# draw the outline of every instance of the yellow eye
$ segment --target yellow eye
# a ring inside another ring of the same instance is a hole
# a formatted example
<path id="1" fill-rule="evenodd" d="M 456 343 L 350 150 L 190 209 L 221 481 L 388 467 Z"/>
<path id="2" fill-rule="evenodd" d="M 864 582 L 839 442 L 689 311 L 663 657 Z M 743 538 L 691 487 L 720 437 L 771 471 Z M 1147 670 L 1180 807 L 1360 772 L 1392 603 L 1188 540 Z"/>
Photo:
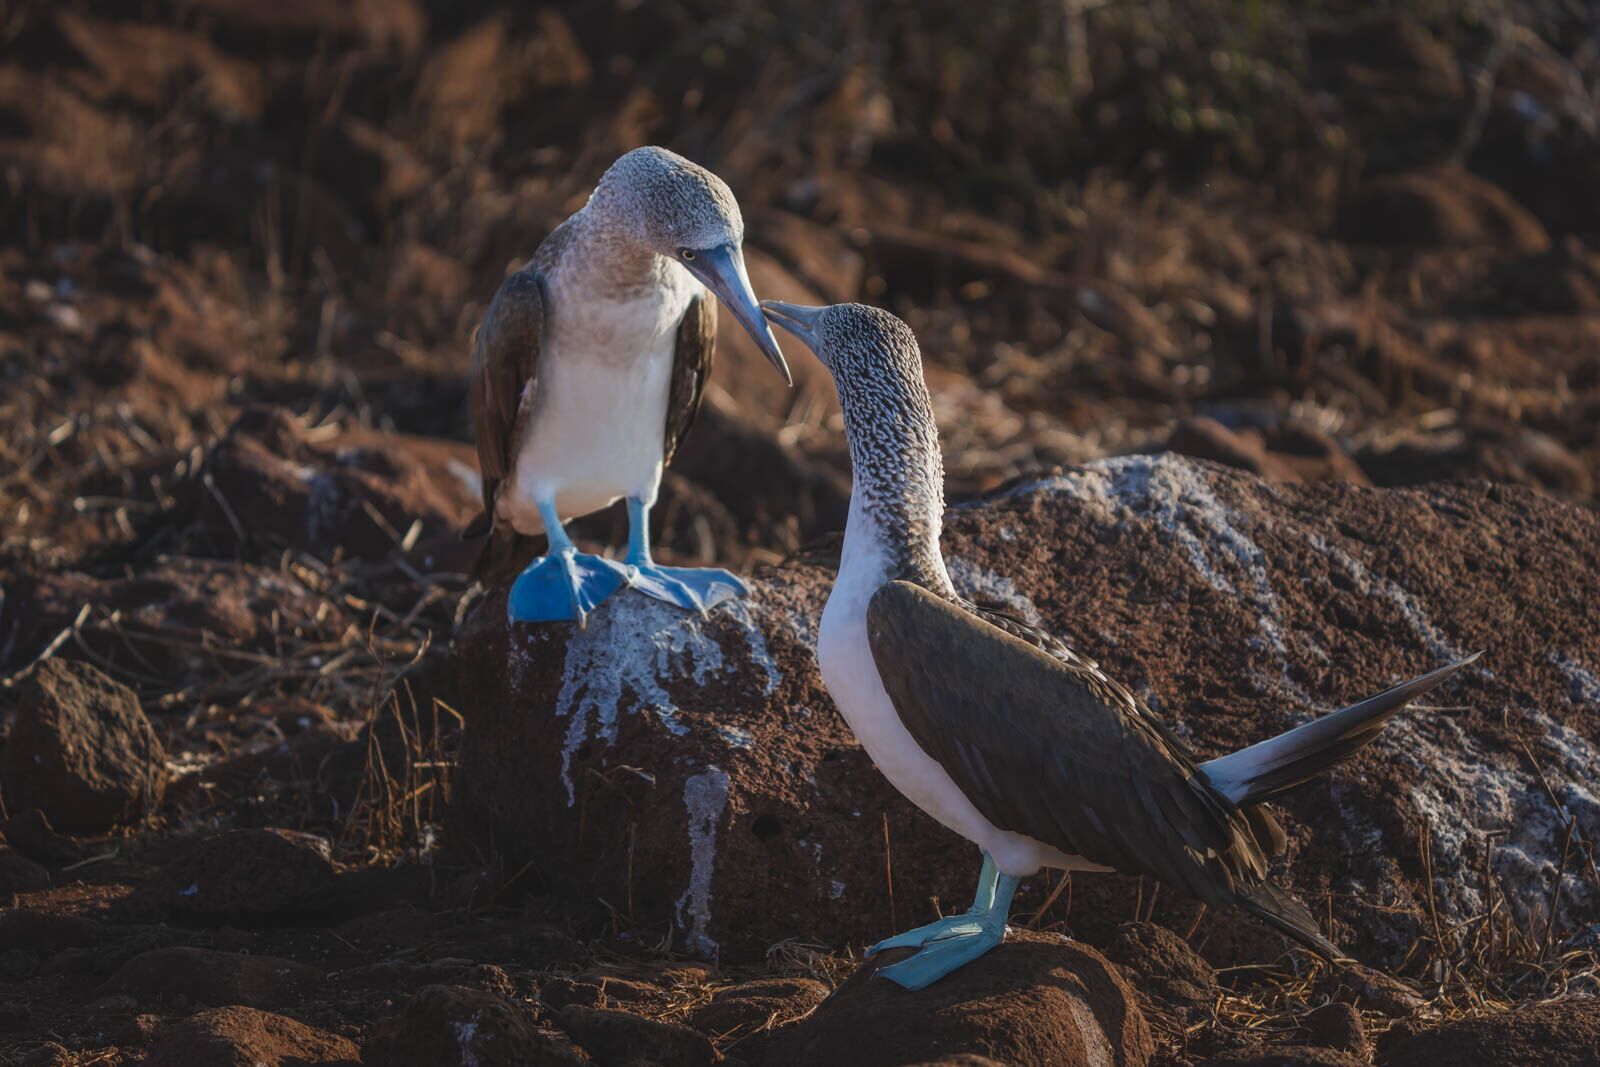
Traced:
<path id="1" fill-rule="evenodd" d="M 682 248 L 679 253 L 681 259 L 685 261 L 691 261 L 695 259 L 695 254 L 693 250 L 686 248 Z"/>

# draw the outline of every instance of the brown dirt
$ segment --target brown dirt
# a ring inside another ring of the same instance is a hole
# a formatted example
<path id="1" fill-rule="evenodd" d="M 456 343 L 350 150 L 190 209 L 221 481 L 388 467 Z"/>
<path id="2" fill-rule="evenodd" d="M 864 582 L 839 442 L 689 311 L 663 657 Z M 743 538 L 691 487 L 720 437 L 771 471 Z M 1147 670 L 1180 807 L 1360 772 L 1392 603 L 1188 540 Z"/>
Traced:
<path id="1" fill-rule="evenodd" d="M 1039 926 L 1064 929 L 1126 954 L 1160 1063 L 1188 1064 L 1229 1049 L 1311 1047 L 1334 1057 L 1343 1032 L 1328 1004 L 1352 1006 L 1382 1059 L 1397 1039 L 1528 1003 L 1594 991 L 1595 821 L 1584 773 L 1572 768 L 1596 742 L 1593 513 L 1600 485 L 1600 126 L 1591 27 L 1568 4 L 1518 0 L 1462 14 L 1445 5 L 1294 5 L 1183 0 L 1154 17 L 1141 6 L 970 5 L 939 1 L 819 20 L 811 5 L 311 1 L 10 4 L 0 16 L 0 762 L 30 751 L 29 689 L 58 671 L 100 672 L 114 692 L 116 729 L 73 752 L 159 752 L 84 819 L 8 772 L 0 810 L 0 1063 L 605 1061 L 605 1028 L 651 1020 L 663 1046 L 760 1064 L 855 965 L 848 948 L 971 890 L 925 819 L 886 798 L 822 693 L 804 674 L 807 630 L 766 633 L 784 718 L 767 723 L 751 709 L 763 679 L 666 680 L 675 701 L 733 729 L 690 750 L 734 775 L 718 846 L 755 874 L 715 901 L 713 962 L 687 962 L 676 912 L 693 870 L 683 786 L 703 765 L 650 769 L 657 738 L 624 714 L 615 745 L 575 764 L 585 802 L 580 833 L 542 751 L 484 763 L 484 691 L 503 678 L 494 599 L 457 611 L 473 549 L 455 535 L 476 507 L 465 398 L 468 337 L 507 268 L 525 258 L 620 150 L 653 141 L 712 164 L 739 193 L 762 296 L 889 306 L 915 327 L 927 358 L 954 500 L 1114 454 L 1186 452 L 1269 480 L 1207 474 L 1237 529 L 1273 566 L 1257 584 L 1249 557 L 1206 557 L 1221 589 L 1189 557 L 1186 522 L 1203 548 L 1232 543 L 1182 494 L 1094 515 L 1062 494 L 1017 493 L 986 512 L 955 513 L 951 553 L 1026 588 L 1044 619 L 1160 704 L 1205 752 L 1431 664 L 1436 650 L 1396 587 L 1459 647 L 1486 645 L 1494 675 L 1288 804 L 1290 880 L 1373 969 L 1317 972 L 1250 929 L 1119 879 L 1025 887 Z M 655 538 L 667 559 L 721 562 L 775 583 L 812 614 L 828 581 L 849 467 L 826 371 L 793 351 L 796 390 L 785 391 L 727 315 L 706 408 L 666 479 Z M 517 669 L 547 704 L 492 735 L 520 743 L 553 707 L 554 653 Z M 1132 938 L 1127 920 L 1152 920 L 1223 968 L 1207 987 L 1158 936 Z M 579 526 L 584 543 L 614 549 L 626 526 L 617 513 Z M 1360 487 L 1474 482 L 1385 496 Z M 479 817 L 487 795 L 525 825 Z M 1000 525 L 1030 526 L 1050 536 L 1001 539 Z M 930 1062 L 981 1062 L 976 1054 L 926 1053 Z"/>

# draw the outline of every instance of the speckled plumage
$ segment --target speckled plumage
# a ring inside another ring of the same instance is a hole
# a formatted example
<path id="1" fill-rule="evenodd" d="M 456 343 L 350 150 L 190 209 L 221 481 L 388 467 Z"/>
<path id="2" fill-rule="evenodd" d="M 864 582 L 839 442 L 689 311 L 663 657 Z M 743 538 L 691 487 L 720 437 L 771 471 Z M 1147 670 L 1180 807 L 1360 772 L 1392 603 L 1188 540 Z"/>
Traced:
<path id="1" fill-rule="evenodd" d="M 910 328 L 890 312 L 855 304 L 830 307 L 818 323 L 818 337 L 827 355 L 822 357 L 835 378 L 845 418 L 853 471 L 855 498 L 882 533 L 886 550 L 892 554 L 895 574 L 946 596 L 955 596 L 938 547 L 943 508 L 943 468 L 931 398 L 923 378 L 920 350 Z"/>

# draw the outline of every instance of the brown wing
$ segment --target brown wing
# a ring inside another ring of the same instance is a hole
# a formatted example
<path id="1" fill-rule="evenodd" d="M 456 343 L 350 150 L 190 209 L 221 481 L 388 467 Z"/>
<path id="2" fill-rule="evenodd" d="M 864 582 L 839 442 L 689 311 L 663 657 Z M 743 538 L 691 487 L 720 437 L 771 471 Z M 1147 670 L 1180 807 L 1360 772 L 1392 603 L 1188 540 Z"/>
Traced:
<path id="1" fill-rule="evenodd" d="M 868 608 L 869 642 L 886 690 L 907 729 L 993 824 L 1123 872 L 1153 875 L 1211 904 L 1238 903 L 1241 892 L 1253 892 L 1266 874 L 1266 860 L 1246 819 L 1206 782 L 1190 756 L 1134 697 L 1096 670 L 1064 661 L 919 586 L 896 580 L 876 592 Z"/>
<path id="2" fill-rule="evenodd" d="M 706 292 L 693 302 L 681 321 L 676 337 L 674 361 L 666 416 L 663 464 L 670 463 L 679 444 L 694 422 L 702 401 L 704 386 L 712 370 L 716 337 L 717 317 L 716 300 Z"/>
<path id="3" fill-rule="evenodd" d="M 524 398 L 535 387 L 544 325 L 544 297 L 541 279 L 531 263 L 507 278 L 494 298 L 476 335 L 469 395 L 480 467 L 485 514 L 473 526 L 487 519 L 492 526 L 496 494 L 501 481 L 511 473 L 520 426 L 520 414 Z"/>

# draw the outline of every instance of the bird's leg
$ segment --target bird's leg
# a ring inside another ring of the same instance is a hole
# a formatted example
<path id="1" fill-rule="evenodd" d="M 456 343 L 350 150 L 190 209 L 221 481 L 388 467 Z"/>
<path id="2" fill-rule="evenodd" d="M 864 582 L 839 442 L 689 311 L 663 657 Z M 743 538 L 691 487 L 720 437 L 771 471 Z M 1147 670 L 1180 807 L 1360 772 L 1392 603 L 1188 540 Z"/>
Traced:
<path id="1" fill-rule="evenodd" d="M 741 580 L 726 570 L 715 568 L 687 568 L 662 566 L 652 560 L 649 544 L 649 505 L 637 497 L 628 497 L 627 502 L 630 526 L 629 548 L 625 561 L 628 567 L 628 583 L 642 593 L 689 610 L 704 612 L 721 601 L 746 594 L 749 590 Z"/>
<path id="2" fill-rule="evenodd" d="M 627 569 L 614 561 L 597 556 L 580 553 L 562 526 L 553 497 L 538 500 L 538 507 L 545 529 L 548 545 L 547 554 L 532 561 L 513 583 L 508 600 L 508 616 L 512 622 L 577 621 L 582 626 L 587 615 L 626 581 Z"/>
<path id="3" fill-rule="evenodd" d="M 878 970 L 877 974 L 911 990 L 921 989 L 986 953 L 1003 941 L 1011 902 L 1018 883 L 1017 878 L 1000 873 L 986 852 L 973 907 L 965 913 L 946 918 L 878 943 L 867 951 L 868 958 L 888 949 L 910 947 L 918 950 L 914 955 Z"/>

